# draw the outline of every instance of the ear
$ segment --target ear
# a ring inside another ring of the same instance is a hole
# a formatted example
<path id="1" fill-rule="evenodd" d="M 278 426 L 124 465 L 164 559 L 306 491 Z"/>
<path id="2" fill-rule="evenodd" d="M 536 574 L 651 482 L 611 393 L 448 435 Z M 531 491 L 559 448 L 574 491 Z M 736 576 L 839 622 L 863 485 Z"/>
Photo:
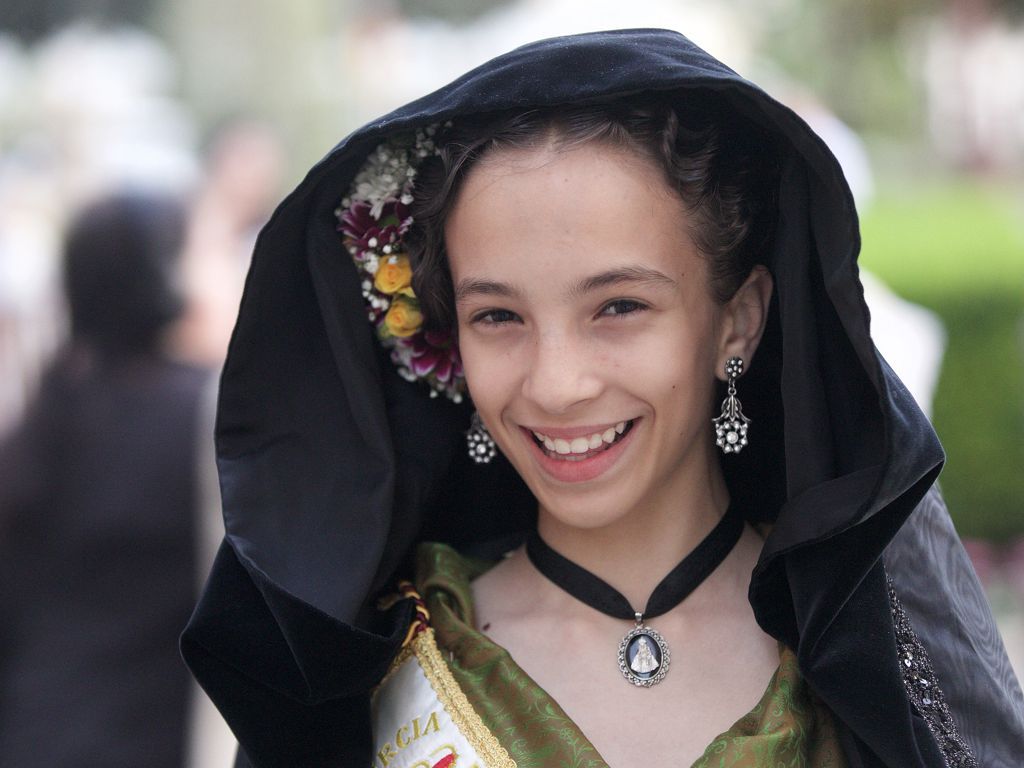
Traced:
<path id="1" fill-rule="evenodd" d="M 773 288 L 773 278 L 765 266 L 757 265 L 731 299 L 724 305 L 719 337 L 716 373 L 719 379 L 725 380 L 725 362 L 732 357 L 742 357 L 745 367 L 749 367 L 764 331 Z"/>

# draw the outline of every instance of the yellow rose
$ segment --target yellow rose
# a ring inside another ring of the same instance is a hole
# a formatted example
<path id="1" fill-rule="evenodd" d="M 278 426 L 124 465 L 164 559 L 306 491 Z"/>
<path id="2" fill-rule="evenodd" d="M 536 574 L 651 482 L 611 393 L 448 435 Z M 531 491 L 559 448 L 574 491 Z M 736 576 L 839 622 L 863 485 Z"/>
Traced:
<path id="1" fill-rule="evenodd" d="M 391 295 L 401 292 L 406 293 L 403 289 L 407 289 L 411 284 L 412 271 L 407 255 L 396 255 L 383 258 L 380 263 L 374 281 L 375 288 L 384 294 Z"/>
<path id="2" fill-rule="evenodd" d="M 384 319 L 384 325 L 390 335 L 398 337 L 408 337 L 419 331 L 423 321 L 423 317 L 416 303 L 401 299 L 396 299 L 392 303 Z"/>

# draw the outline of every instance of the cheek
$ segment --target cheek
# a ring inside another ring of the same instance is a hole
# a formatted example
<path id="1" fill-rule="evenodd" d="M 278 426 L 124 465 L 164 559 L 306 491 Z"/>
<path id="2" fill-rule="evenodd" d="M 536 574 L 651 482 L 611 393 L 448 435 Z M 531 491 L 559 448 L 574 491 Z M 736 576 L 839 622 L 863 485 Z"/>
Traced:
<path id="1" fill-rule="evenodd" d="M 471 339 L 464 336 L 460 339 L 460 354 L 470 397 L 474 405 L 487 422 L 491 422 L 489 415 L 501 406 L 507 399 L 514 383 L 514 367 L 508 355 L 500 352 L 491 345 L 475 343 Z"/>
<path id="2" fill-rule="evenodd" d="M 697 333 L 685 333 L 681 327 L 671 332 L 652 335 L 642 342 L 631 345 L 616 358 L 613 368 L 634 388 L 640 388 L 666 415 L 674 418 L 676 413 L 706 415 L 709 419 L 715 384 L 714 370 L 716 350 L 708 335 Z"/>

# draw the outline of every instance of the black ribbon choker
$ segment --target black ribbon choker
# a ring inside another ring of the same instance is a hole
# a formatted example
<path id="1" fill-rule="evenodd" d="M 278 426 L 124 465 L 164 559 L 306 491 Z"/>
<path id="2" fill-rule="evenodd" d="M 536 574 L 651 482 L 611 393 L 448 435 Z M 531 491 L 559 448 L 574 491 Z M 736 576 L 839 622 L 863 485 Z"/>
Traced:
<path id="1" fill-rule="evenodd" d="M 649 687 L 661 681 L 668 670 L 671 652 L 660 633 L 644 625 L 644 620 L 661 616 L 676 607 L 698 587 L 723 561 L 738 541 L 743 529 L 743 518 L 731 504 L 725 514 L 708 535 L 666 575 L 653 591 L 642 613 L 635 610 L 621 593 L 598 576 L 566 558 L 547 545 L 534 529 L 526 539 L 526 554 L 540 573 L 571 596 L 600 612 L 618 619 L 636 621 L 636 627 L 624 637 L 619 648 L 619 667 L 626 679 L 638 686 Z"/>

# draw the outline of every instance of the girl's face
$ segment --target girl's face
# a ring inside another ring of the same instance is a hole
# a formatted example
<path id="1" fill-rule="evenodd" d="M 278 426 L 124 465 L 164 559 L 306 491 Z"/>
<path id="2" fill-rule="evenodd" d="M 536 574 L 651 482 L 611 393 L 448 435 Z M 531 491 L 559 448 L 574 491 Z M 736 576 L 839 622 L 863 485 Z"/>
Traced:
<path id="1" fill-rule="evenodd" d="M 460 350 L 473 403 L 497 443 L 538 499 L 541 511 L 569 525 L 589 529 L 609 525 L 639 510 L 674 505 L 718 471 L 711 423 L 715 377 L 729 355 L 740 353 L 731 305 L 718 305 L 711 297 L 705 263 L 688 236 L 686 210 L 655 167 L 633 153 L 594 143 L 570 150 L 497 150 L 482 159 L 466 178 L 444 231 L 455 291 Z"/>

